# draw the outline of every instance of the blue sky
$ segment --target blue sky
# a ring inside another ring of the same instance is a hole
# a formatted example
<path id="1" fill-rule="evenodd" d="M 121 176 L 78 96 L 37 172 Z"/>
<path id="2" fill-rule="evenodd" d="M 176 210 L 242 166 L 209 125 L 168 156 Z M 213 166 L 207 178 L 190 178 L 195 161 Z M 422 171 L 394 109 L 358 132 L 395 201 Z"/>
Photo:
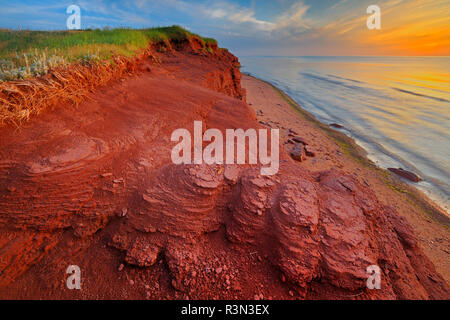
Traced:
<path id="1" fill-rule="evenodd" d="M 445 40 L 450 33 L 450 2 L 446 0 L 276 0 L 269 1 L 259 0 L 126 0 L 122 1 L 104 0 L 56 1 L 52 0 L 30 1 L 10 1 L 0 0 L 0 27 L 45 30 L 65 29 L 67 16 L 66 9 L 71 3 L 81 6 L 82 28 L 113 27 L 146 27 L 178 24 L 196 33 L 217 39 L 222 47 L 226 47 L 239 55 L 359 55 L 394 54 L 414 54 L 426 39 L 430 39 L 428 45 L 434 45 L 433 52 L 443 53 L 435 47 L 450 46 Z M 382 10 L 382 29 L 377 31 L 368 30 L 366 26 L 367 13 L 366 8 L 371 4 L 378 4 Z M 421 30 L 419 35 L 415 34 L 417 30 Z M 444 37 L 440 41 L 439 34 Z"/>

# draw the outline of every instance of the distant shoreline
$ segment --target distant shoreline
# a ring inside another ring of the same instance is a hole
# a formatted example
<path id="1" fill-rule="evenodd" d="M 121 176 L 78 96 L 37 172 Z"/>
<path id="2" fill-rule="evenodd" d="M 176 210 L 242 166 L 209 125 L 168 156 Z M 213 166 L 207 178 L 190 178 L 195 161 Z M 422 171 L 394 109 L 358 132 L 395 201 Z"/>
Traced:
<path id="1" fill-rule="evenodd" d="M 441 206 L 416 187 L 401 180 L 401 178 L 391 173 L 387 170 L 377 165 L 367 157 L 367 151 L 355 142 L 355 140 L 342 132 L 334 129 L 328 125 L 319 121 L 314 115 L 304 109 L 292 98 L 282 90 L 271 83 L 255 76 L 248 72 L 243 72 L 243 74 L 270 85 L 274 90 L 278 92 L 283 99 L 287 101 L 290 106 L 308 121 L 313 123 L 316 127 L 322 131 L 332 139 L 338 141 L 338 143 L 346 145 L 349 156 L 360 163 L 364 163 L 364 165 L 377 171 L 381 171 L 382 179 L 388 179 L 387 183 L 393 188 L 399 190 L 408 190 L 403 193 L 408 193 L 412 201 L 416 202 L 422 210 L 436 221 L 445 226 L 450 228 L 450 217 Z"/>

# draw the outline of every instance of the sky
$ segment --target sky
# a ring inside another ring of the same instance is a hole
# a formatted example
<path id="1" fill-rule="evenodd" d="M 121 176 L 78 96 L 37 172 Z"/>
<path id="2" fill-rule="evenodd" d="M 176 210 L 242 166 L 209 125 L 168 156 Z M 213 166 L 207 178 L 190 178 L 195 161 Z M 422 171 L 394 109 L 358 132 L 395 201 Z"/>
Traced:
<path id="1" fill-rule="evenodd" d="M 77 4 L 81 9 L 81 28 L 123 27 L 142 28 L 177 24 L 203 36 L 217 38 L 220 46 L 228 48 L 234 53 L 241 56 L 251 55 L 288 56 L 322 55 L 326 56 L 355 55 L 450 55 L 450 0 L 266 0 L 121 0 L 75 0 L 65 1 L 58 0 L 22 1 L 0 0 L 0 28 L 46 30 L 62 30 L 66 28 L 66 21 L 69 16 L 65 11 L 70 4 Z M 381 29 L 369 30 L 365 22 L 369 16 L 366 12 L 368 5 L 376 5 L 380 7 L 381 15 Z"/>

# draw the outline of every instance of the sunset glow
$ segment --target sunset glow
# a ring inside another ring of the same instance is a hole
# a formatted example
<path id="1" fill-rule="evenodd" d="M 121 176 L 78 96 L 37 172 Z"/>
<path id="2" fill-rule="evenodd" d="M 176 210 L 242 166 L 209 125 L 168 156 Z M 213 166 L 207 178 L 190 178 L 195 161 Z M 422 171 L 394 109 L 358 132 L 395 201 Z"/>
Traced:
<path id="1" fill-rule="evenodd" d="M 252 1 L 248 0 L 197 0 L 193 1 L 179 0 L 158 1 L 132 0 L 126 2 L 113 0 L 109 1 L 92 0 L 94 1 L 77 1 L 82 11 L 82 28 L 124 27 L 141 28 L 171 24 L 176 24 L 186 27 L 193 32 L 215 38 L 225 47 L 240 55 L 277 55 L 292 56 L 315 55 L 321 56 L 346 55 L 354 56 L 363 55 L 420 55 L 450 55 L 450 2 L 446 0 L 376 0 L 331 0 L 327 1 L 305 0 Z M 55 0 L 13 2 L 0 0 L 1 7 L 0 18 L 2 28 L 23 29 L 56 30 L 65 29 L 65 21 L 67 17 L 65 10 L 66 4 Z M 369 16 L 366 12 L 369 5 L 378 5 L 381 13 L 381 30 L 369 30 L 366 25 L 366 21 Z"/>

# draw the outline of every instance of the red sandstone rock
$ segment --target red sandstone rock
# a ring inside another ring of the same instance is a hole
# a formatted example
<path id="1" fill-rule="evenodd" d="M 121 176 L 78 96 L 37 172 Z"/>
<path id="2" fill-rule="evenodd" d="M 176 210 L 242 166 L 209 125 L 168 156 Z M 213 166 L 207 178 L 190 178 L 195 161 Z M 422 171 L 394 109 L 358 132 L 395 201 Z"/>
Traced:
<path id="1" fill-rule="evenodd" d="M 126 287 L 120 281 L 117 266 L 124 262 L 140 268 L 132 268 L 137 276 L 149 276 L 156 285 L 147 290 L 144 297 L 170 298 L 182 297 L 220 298 L 224 296 L 239 298 L 263 297 L 258 286 L 258 272 L 274 269 L 282 271 L 281 281 L 273 270 L 263 276 L 270 279 L 264 286 L 274 297 L 335 298 L 334 293 L 364 299 L 449 299 L 448 286 L 422 251 L 409 224 L 391 208 L 381 205 L 373 191 L 354 177 L 336 169 L 313 174 L 287 158 L 288 154 L 280 152 L 281 166 L 277 176 L 260 176 L 259 166 L 171 165 L 169 137 L 175 128 L 191 127 L 193 120 L 203 119 L 205 126 L 221 129 L 258 127 L 255 115 L 244 102 L 245 92 L 240 88 L 237 58 L 217 50 L 213 57 L 192 54 L 198 47 L 186 44 L 178 44 L 183 52 L 175 51 L 163 58 L 162 65 L 152 65 L 152 72 L 96 92 L 95 99 L 87 100 L 74 110 L 67 106 L 38 116 L 19 132 L 12 128 L 0 128 L 0 189 L 6 191 L 9 185 L 17 186 L 16 192 L 0 192 L 0 299 L 26 294 L 31 298 L 73 298 L 61 284 L 68 263 L 80 264 L 87 281 L 83 283 L 83 298 L 96 298 L 107 292 L 107 298 L 121 298 Z M 382 289 L 373 291 L 366 289 L 366 267 L 374 263 L 382 269 Z M 118 177 L 116 183 L 99 174 L 111 171 Z M 126 217 L 118 218 L 114 214 L 127 207 Z M 232 282 L 228 283 L 224 273 L 233 273 Z M 56 289 L 44 290 L 51 283 Z"/>
<path id="2" fill-rule="evenodd" d="M 343 128 L 343 126 L 337 123 L 331 123 L 329 126 L 336 128 Z"/>
<path id="3" fill-rule="evenodd" d="M 315 157 L 317 153 L 316 149 L 314 147 L 307 145 L 305 145 L 305 152 L 308 157 Z"/>
<path id="4" fill-rule="evenodd" d="M 298 136 L 294 136 L 293 138 L 292 136 L 292 140 L 295 142 L 300 143 L 306 146 L 307 144 L 308 146 L 308 144 L 304 138 Z"/>

